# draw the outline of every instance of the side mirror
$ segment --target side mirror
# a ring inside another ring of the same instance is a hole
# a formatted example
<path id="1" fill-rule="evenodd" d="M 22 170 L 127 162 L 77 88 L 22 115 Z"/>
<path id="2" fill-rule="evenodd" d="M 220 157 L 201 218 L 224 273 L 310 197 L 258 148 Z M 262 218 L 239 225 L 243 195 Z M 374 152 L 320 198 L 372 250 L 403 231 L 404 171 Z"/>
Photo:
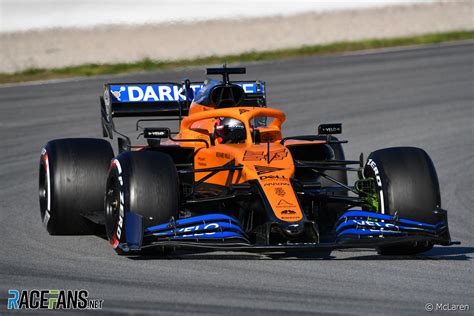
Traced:
<path id="1" fill-rule="evenodd" d="M 320 124 L 318 127 L 318 135 L 324 135 L 341 134 L 342 132 L 342 124 L 340 123 L 334 123 L 332 124 Z"/>
<path id="2" fill-rule="evenodd" d="M 157 139 L 169 138 L 170 134 L 170 132 L 169 128 L 152 128 L 146 127 L 148 128 L 144 128 L 143 133 L 144 138 L 159 138 Z"/>

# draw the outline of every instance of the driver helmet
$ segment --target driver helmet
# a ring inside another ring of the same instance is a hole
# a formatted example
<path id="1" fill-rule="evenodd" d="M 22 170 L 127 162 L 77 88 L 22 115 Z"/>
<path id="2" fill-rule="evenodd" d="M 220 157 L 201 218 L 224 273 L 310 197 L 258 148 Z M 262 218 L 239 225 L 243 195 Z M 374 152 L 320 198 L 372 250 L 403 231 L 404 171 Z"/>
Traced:
<path id="1" fill-rule="evenodd" d="M 245 125 L 240 121 L 236 119 L 227 117 L 220 117 L 216 119 L 215 132 L 215 138 L 218 143 L 227 144 L 233 144 L 244 143 L 246 136 Z"/>

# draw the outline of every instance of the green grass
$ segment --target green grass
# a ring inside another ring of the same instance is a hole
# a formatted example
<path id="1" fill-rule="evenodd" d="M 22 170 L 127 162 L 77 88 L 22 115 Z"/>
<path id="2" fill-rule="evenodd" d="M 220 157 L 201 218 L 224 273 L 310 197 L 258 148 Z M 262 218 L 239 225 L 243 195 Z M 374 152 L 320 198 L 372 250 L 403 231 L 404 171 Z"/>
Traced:
<path id="1" fill-rule="evenodd" d="M 31 69 L 11 74 L 0 73 L 0 83 L 6 83 L 85 76 L 90 76 L 110 74 L 117 74 L 157 70 L 167 69 L 179 67 L 201 66 L 213 64 L 228 63 L 244 63 L 248 62 L 281 59 L 301 56 L 324 55 L 345 52 L 392 47 L 425 44 L 433 44 L 451 41 L 456 41 L 474 39 L 474 31 L 460 31 L 445 33 L 429 34 L 417 36 L 387 39 L 376 39 L 351 42 L 340 42 L 324 45 L 302 46 L 304 47 L 258 52 L 254 51 L 237 55 L 213 56 L 202 58 L 171 61 L 160 61 L 147 59 L 132 63 L 106 64 L 87 64 L 79 66 L 68 67 L 53 69 Z"/>

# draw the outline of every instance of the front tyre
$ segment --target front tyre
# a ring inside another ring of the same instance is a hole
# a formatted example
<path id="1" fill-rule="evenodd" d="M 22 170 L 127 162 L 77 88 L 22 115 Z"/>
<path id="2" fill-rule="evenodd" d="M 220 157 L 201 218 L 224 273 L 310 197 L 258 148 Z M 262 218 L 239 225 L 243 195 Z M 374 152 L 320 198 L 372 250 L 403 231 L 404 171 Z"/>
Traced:
<path id="1" fill-rule="evenodd" d="M 437 174 L 432 161 L 426 152 L 420 148 L 410 147 L 394 147 L 375 151 L 369 155 L 364 171 L 364 177 L 374 179 L 376 183 L 380 212 L 384 214 L 393 215 L 406 219 L 431 224 L 435 224 L 438 219 L 434 212 L 441 204 L 439 184 Z M 380 248 L 378 253 L 389 255 L 403 255 L 414 254 L 430 250 L 434 246 L 428 242 L 418 242 Z"/>
<path id="2" fill-rule="evenodd" d="M 126 243 L 125 221 L 127 212 L 133 212 L 141 216 L 144 228 L 168 222 L 172 217 L 177 218 L 179 202 L 179 187 L 177 170 L 171 158 L 166 154 L 150 151 L 140 151 L 138 152 L 125 152 L 121 154 L 112 161 L 106 187 L 105 204 L 106 232 L 109 241 L 118 254 L 127 253 L 119 246 Z"/>

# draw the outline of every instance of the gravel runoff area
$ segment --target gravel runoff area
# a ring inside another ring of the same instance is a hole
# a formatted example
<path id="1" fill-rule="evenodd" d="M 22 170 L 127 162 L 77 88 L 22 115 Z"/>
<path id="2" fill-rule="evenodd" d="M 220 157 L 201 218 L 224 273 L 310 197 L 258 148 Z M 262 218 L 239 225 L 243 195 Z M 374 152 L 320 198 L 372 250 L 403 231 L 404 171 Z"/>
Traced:
<path id="1" fill-rule="evenodd" d="M 455 1 L 424 4 L 392 6 L 368 9 L 327 12 L 251 19 L 217 20 L 191 23 L 132 26 L 121 25 L 107 26 L 85 29 L 58 29 L 9 33 L 0 33 L 0 73 L 12 73 L 31 68 L 55 68 L 92 63 L 114 63 L 133 62 L 145 59 L 164 60 L 189 59 L 214 55 L 237 54 L 252 51 L 262 51 L 321 44 L 342 41 L 353 41 L 365 39 L 397 37 L 458 30 L 474 30 L 474 1 Z"/>

